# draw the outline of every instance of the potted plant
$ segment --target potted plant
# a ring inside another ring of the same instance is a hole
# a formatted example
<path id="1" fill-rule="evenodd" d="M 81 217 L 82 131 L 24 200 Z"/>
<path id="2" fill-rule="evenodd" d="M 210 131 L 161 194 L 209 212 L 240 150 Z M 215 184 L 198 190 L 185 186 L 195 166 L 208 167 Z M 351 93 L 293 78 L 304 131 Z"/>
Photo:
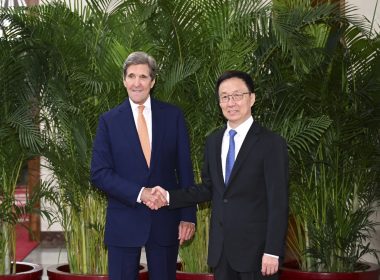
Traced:
<path id="1" fill-rule="evenodd" d="M 97 233 L 102 233 L 102 212 L 104 201 L 102 195 L 94 190 L 88 183 L 89 156 L 97 117 L 100 113 L 114 106 L 126 97 L 122 87 L 120 66 L 128 51 L 138 49 L 147 50 L 157 59 L 160 69 L 159 81 L 155 90 L 159 98 L 179 105 L 184 109 L 191 137 L 194 168 L 198 182 L 203 153 L 203 142 L 208 133 L 223 123 L 213 93 L 214 83 L 219 74 L 227 69 L 240 69 L 252 73 L 258 88 L 257 105 L 255 109 L 255 119 L 283 135 L 288 140 L 292 163 L 292 172 L 299 178 L 297 162 L 308 163 L 315 145 L 333 121 L 333 125 L 345 123 L 344 129 L 350 128 L 346 119 L 352 120 L 355 110 L 343 115 L 350 100 L 358 100 L 356 95 L 346 99 L 336 97 L 347 84 L 343 82 L 337 86 L 333 81 L 340 81 L 339 73 L 349 81 L 353 69 L 359 69 L 366 81 L 375 81 L 364 85 L 374 95 L 376 84 L 376 61 L 371 59 L 373 53 L 359 47 L 364 45 L 360 35 L 357 39 L 358 29 L 352 32 L 348 42 L 358 40 L 355 48 L 364 55 L 364 62 L 371 62 L 368 73 L 362 63 L 359 68 L 352 67 L 350 71 L 343 66 L 338 72 L 330 70 L 346 57 L 347 49 L 338 47 L 341 29 L 348 21 L 331 5 L 320 5 L 312 7 L 310 1 L 273 1 L 273 6 L 264 1 L 241 1 L 236 5 L 230 1 L 189 1 L 185 0 L 144 2 L 131 0 L 110 8 L 105 2 L 89 1 L 87 6 L 76 5 L 77 9 L 68 9 L 65 5 L 55 4 L 35 8 L 32 13 L 27 14 L 18 28 L 24 27 L 26 34 L 32 35 L 33 48 L 41 54 L 39 62 L 46 77 L 41 103 L 46 110 L 46 119 L 50 120 L 45 128 L 47 144 L 46 154 L 60 186 L 56 198 L 68 241 L 73 241 L 73 258 L 86 247 L 81 239 L 74 240 L 71 236 L 82 236 L 97 228 Z M 207 246 L 209 207 L 201 205 L 198 214 L 198 229 L 193 241 L 180 250 L 184 268 L 200 255 L 207 256 Z M 355 123 L 370 126 L 372 114 L 367 114 L 362 110 L 362 119 L 355 119 Z M 94 205 L 97 220 L 90 223 L 85 220 L 87 210 Z M 374 113 L 370 103 L 362 99 L 351 108 L 365 108 Z M 356 140 L 354 147 L 359 147 L 357 143 L 368 143 L 363 132 L 362 138 Z M 375 143 L 376 135 L 375 130 L 370 130 L 371 146 Z M 305 165 L 303 175 L 308 174 L 311 165 Z M 208 272 L 205 258 L 200 261 Z M 75 224 L 79 225 L 78 230 L 71 228 Z M 93 240 L 100 240 L 101 236 L 95 236 Z M 202 272 L 198 266 L 193 271 Z M 339 140 L 343 135 L 336 134 Z M 96 259 L 98 263 L 107 263 Z M 324 78 L 327 72 L 329 79 Z M 320 92 L 314 89 L 319 86 Z"/>
<path id="2" fill-rule="evenodd" d="M 106 206 L 106 197 L 97 189 L 92 186 L 89 180 L 89 175 L 92 144 L 99 115 L 124 98 L 120 72 L 123 58 L 113 39 L 108 40 L 107 36 L 111 36 L 111 22 L 122 13 L 124 9 L 107 10 L 107 4 L 94 1 L 88 1 L 83 9 L 72 8 L 63 4 L 57 3 L 41 7 L 36 7 L 33 11 L 39 18 L 38 26 L 34 26 L 35 36 L 43 40 L 50 47 L 45 51 L 53 53 L 47 59 L 49 75 L 46 80 L 46 89 L 43 93 L 49 120 L 45 127 L 46 145 L 45 154 L 50 169 L 53 173 L 52 180 L 58 182 L 56 186 L 51 185 L 57 196 L 52 201 L 56 208 L 60 224 L 63 228 L 68 256 L 68 265 L 58 265 L 47 268 L 49 279 L 70 279 L 77 278 L 106 279 L 108 267 L 107 250 L 103 243 L 104 237 Z M 46 36 L 44 29 L 54 30 L 57 25 L 61 27 L 61 33 L 52 38 Z M 141 265 L 140 278 L 146 280 L 147 274 L 146 266 Z M 62 42 L 62 35 L 71 40 Z M 54 52 L 62 53 L 61 57 L 55 57 Z"/>
<path id="3" fill-rule="evenodd" d="M 88 1 L 86 6 L 79 5 L 80 0 L 74 8 L 61 3 L 54 3 L 16 11 L 7 11 L 5 15 L 11 27 L 9 30 L 14 32 L 13 36 L 19 39 L 21 46 L 26 46 L 20 52 L 27 50 L 34 54 L 34 63 L 39 71 L 31 77 L 31 83 L 39 81 L 43 86 L 37 91 L 40 98 L 34 104 L 40 108 L 39 114 L 44 121 L 41 127 L 45 146 L 41 153 L 47 158 L 48 166 L 54 173 L 51 181 L 45 183 L 53 195 L 48 198 L 55 205 L 56 217 L 63 227 L 68 255 L 69 264 L 50 268 L 48 274 L 51 279 L 80 277 L 106 279 L 107 275 L 107 251 L 103 244 L 106 204 L 105 196 L 90 185 L 89 178 L 89 164 L 91 156 L 92 140 L 95 133 L 97 119 L 100 113 L 117 104 L 125 96 L 121 81 L 120 66 L 123 60 L 123 49 L 112 39 L 108 40 L 113 31 L 111 24 L 118 24 L 116 19 L 122 16 L 124 10 L 114 7 L 117 12 L 111 16 L 112 10 L 107 9 L 107 2 Z M 142 280 L 147 274 L 146 267 L 142 264 L 141 269 Z M 34 125 L 35 130 L 39 132 L 39 128 Z M 22 107 L 17 113 L 24 112 Z M 108 22 L 103 20 L 108 17 Z"/>
<path id="4" fill-rule="evenodd" d="M 0 237 L 0 279 L 19 279 L 16 277 L 26 277 L 21 275 L 28 274 L 29 279 L 39 280 L 42 275 L 42 266 L 36 264 L 16 262 L 16 233 L 15 228 L 18 223 L 23 219 L 25 215 L 32 213 L 35 209 L 34 207 L 37 201 L 43 196 L 41 191 L 31 194 L 22 206 L 15 198 L 15 191 L 20 169 L 26 158 L 25 154 L 17 154 L 17 142 L 2 141 L 2 148 L 0 148 L 0 212 L 1 216 L 0 223 L 1 228 Z M 3 144 L 6 145 L 6 149 L 3 148 Z M 6 139 L 0 137 L 1 141 Z M 12 140 L 18 140 L 14 138 Z"/>
<path id="5" fill-rule="evenodd" d="M 178 22 L 176 36 L 180 36 L 182 31 L 197 42 L 196 48 L 202 49 L 204 53 L 213 53 L 212 57 L 203 56 L 194 76 L 191 71 L 182 83 L 175 83 L 182 65 L 187 62 L 185 54 L 193 52 L 184 47 L 187 43 L 186 38 L 174 37 L 181 45 L 171 49 L 168 55 L 180 57 L 169 70 L 161 78 L 168 82 L 163 84 L 177 86 L 162 92 L 167 99 L 178 103 L 184 108 L 189 125 L 196 172 L 201 164 L 203 141 L 208 132 L 222 123 L 215 105 L 215 99 L 210 98 L 213 87 L 212 82 L 223 69 L 248 67 L 247 58 L 252 57 L 252 70 L 260 92 L 255 118 L 269 127 L 283 135 L 288 141 L 292 164 L 292 173 L 294 177 L 300 179 L 298 163 L 308 159 L 327 129 L 329 134 L 336 129 L 335 124 L 347 124 L 344 129 L 351 128 L 344 119 L 353 115 L 355 111 L 345 114 L 342 108 L 347 105 L 348 99 L 343 102 L 339 101 L 347 96 L 336 88 L 345 88 L 344 81 L 350 81 L 352 70 L 344 67 L 335 72 L 328 68 L 330 61 L 338 64 L 341 60 L 342 51 L 348 53 L 348 48 L 342 49 L 338 47 L 340 34 L 349 35 L 346 39 L 351 43 L 359 32 L 351 30 L 344 31 L 350 22 L 355 23 L 354 16 L 344 16 L 345 12 L 336 6 L 327 4 L 313 6 L 311 1 L 289 1 L 285 2 L 275 1 L 269 10 L 270 14 L 265 14 L 266 9 L 262 10 L 267 20 L 261 20 L 252 38 L 250 32 L 241 34 L 244 28 L 238 28 L 239 24 L 234 22 L 232 15 L 237 14 L 243 22 L 245 13 L 234 12 L 235 5 L 225 7 L 218 1 L 218 9 L 212 9 L 212 3 L 202 6 L 203 14 L 197 10 L 197 6 L 188 5 L 194 18 L 189 19 L 195 21 L 202 18 L 202 24 L 192 24 L 181 26 Z M 181 248 L 180 255 L 185 267 L 196 260 L 207 250 L 207 213 L 206 220 L 201 220 L 202 226 L 193 241 Z M 365 65 L 360 64 L 359 71 L 364 75 L 352 83 L 362 82 L 361 78 L 366 78 L 369 83 L 376 81 L 376 69 L 378 69 L 378 60 L 372 58 L 377 47 L 373 46 L 365 50 L 368 46 L 364 44 L 363 37 L 358 36 L 355 47 L 363 56 L 361 61 L 374 63 L 364 72 Z M 372 149 L 378 138 L 378 131 L 370 116 L 362 113 L 362 117 L 366 124 L 372 126 L 369 136 Z M 208 45 L 192 31 L 192 26 L 210 28 L 198 33 L 203 35 L 212 30 L 212 34 L 205 36 L 214 48 Z M 223 16 L 217 12 L 224 11 L 224 16 L 231 12 L 228 26 L 224 30 L 220 24 L 214 28 L 209 27 L 214 23 L 223 22 Z M 370 112 L 375 112 L 376 104 L 372 106 L 368 102 L 360 104 Z M 378 88 L 376 82 L 372 84 L 362 84 L 365 88 L 373 92 Z M 177 11 L 168 9 L 161 12 L 162 17 L 170 17 Z M 335 135 L 335 140 L 341 141 L 351 135 Z M 359 142 L 369 144 L 365 137 L 355 141 L 353 147 Z M 162 39 L 166 33 L 163 28 L 156 33 Z M 235 54 L 230 61 L 227 54 L 232 48 Z M 248 4 L 241 4 L 245 12 L 250 11 Z M 314 89 L 319 87 L 323 94 L 319 97 Z M 200 266 L 196 263 L 193 271 L 201 272 Z M 341 77 L 345 77 L 341 84 L 336 85 L 333 81 L 340 81 Z M 353 55 L 355 59 L 354 63 L 358 63 L 360 56 Z M 209 272 L 206 265 L 203 273 Z M 329 79 L 325 79 L 326 73 L 330 75 Z M 355 124 L 362 123 L 355 118 Z M 242 50 L 238 48 L 242 45 L 246 47 Z M 336 97 L 340 93 L 345 97 Z M 219 32 L 225 36 L 218 37 Z M 199 261 L 204 264 L 206 259 Z M 260 13 L 254 14 L 259 18 Z M 199 218 L 204 214 L 200 212 Z M 370 153 L 375 153 L 373 148 Z M 240 40 L 234 40 L 235 36 Z M 167 43 L 171 41 L 163 39 Z M 193 93 L 185 95 L 189 91 Z M 238 42 L 239 46 L 233 43 Z"/>
<path id="6" fill-rule="evenodd" d="M 192 17 L 186 21 L 186 25 L 174 21 L 185 17 L 187 10 L 175 9 L 178 5 L 166 5 L 154 19 L 159 22 L 164 22 L 164 18 L 170 17 L 176 27 L 176 37 L 171 40 L 182 42 L 179 46 L 174 47 L 164 53 L 167 57 L 164 72 L 160 77 L 161 81 L 165 88 L 156 88 L 160 97 L 178 104 L 184 109 L 190 133 L 194 169 L 197 182 L 200 181 L 200 170 L 202 163 L 204 141 L 208 133 L 223 124 L 214 92 L 214 82 L 224 69 L 242 69 L 252 73 L 258 85 L 258 104 L 254 116 L 259 121 L 279 132 L 288 139 L 291 151 L 294 155 L 300 150 L 306 150 L 316 142 L 331 123 L 328 117 L 313 118 L 304 116 L 297 102 L 293 99 L 286 103 L 281 93 L 285 90 L 294 90 L 283 81 L 272 77 L 282 76 L 277 71 L 283 71 L 284 75 L 291 72 L 288 68 L 292 61 L 284 67 L 284 61 L 291 51 L 294 51 L 290 45 L 284 44 L 283 48 L 287 51 L 281 52 L 281 42 L 278 38 L 270 20 L 271 5 L 263 2 L 241 1 L 239 6 L 229 2 L 204 2 L 198 1 L 197 4 L 183 3 L 191 12 Z M 181 270 L 177 274 L 177 279 L 214 279 L 207 264 L 207 255 L 210 208 L 208 204 L 198 205 L 196 234 L 193 239 L 180 248 Z M 305 11 L 304 17 L 312 15 L 316 18 L 329 17 L 330 10 Z M 166 35 L 164 26 L 157 34 L 166 44 L 175 46 Z M 245 28 L 249 22 L 248 26 L 262 26 L 262 30 L 258 29 L 252 34 L 251 30 Z M 196 46 L 187 41 L 189 37 L 196 42 Z M 207 54 L 198 59 L 197 52 Z M 179 11 L 183 12 L 182 16 L 172 18 L 173 14 L 180 15 Z M 177 61 L 170 60 L 173 56 L 181 58 Z M 282 35 L 296 37 L 296 33 Z M 286 24 L 279 22 L 277 29 Z M 295 55 L 294 64 L 300 63 Z M 220 25 L 225 21 L 229 25 Z"/>
<path id="7" fill-rule="evenodd" d="M 378 258 L 375 250 L 371 248 L 367 238 L 375 232 L 375 223 L 370 220 L 370 216 L 379 204 L 379 199 L 376 190 L 375 172 L 370 168 L 364 168 L 356 165 L 355 161 L 350 154 L 345 153 L 331 143 L 322 143 L 309 163 L 304 161 L 299 164 L 300 170 L 300 185 L 292 185 L 291 210 L 295 221 L 290 228 L 291 234 L 290 244 L 295 253 L 297 262 L 291 262 L 285 265 L 282 271 L 282 279 L 370 279 L 377 280 L 380 273 L 380 267 L 373 264 L 363 263 L 361 259 L 363 255 L 370 253 Z"/>
<path id="8" fill-rule="evenodd" d="M 302 68 L 302 56 L 311 53 L 311 44 L 304 40 L 304 34 L 291 31 L 286 32 L 286 21 L 277 21 L 275 26 L 271 20 L 272 6 L 264 1 L 241 1 L 238 6 L 229 1 L 222 2 L 204 1 L 177 1 L 149 4 L 143 6 L 145 13 L 139 14 L 140 9 L 135 10 L 144 24 L 144 35 L 157 47 L 152 50 L 160 65 L 159 83 L 155 89 L 159 98 L 175 103 L 184 109 L 192 145 L 192 154 L 196 181 L 200 181 L 200 169 L 202 164 L 204 140 L 209 132 L 222 125 L 223 121 L 220 115 L 214 91 L 214 82 L 224 69 L 241 69 L 251 72 L 257 82 L 260 93 L 258 97 L 263 105 L 259 105 L 255 118 L 289 138 L 291 152 L 296 154 L 298 150 L 306 150 L 320 137 L 330 124 L 329 117 L 312 118 L 304 116 L 298 102 L 292 99 L 286 104 L 283 92 L 294 90 L 291 83 L 287 84 L 286 78 L 297 79 L 292 68 L 300 68 L 299 73 L 307 72 L 306 68 L 313 64 L 314 60 L 310 60 L 308 65 Z M 198 205 L 197 230 L 193 240 L 180 248 L 181 270 L 186 270 L 177 273 L 177 278 L 201 277 L 213 277 L 207 265 L 208 228 L 210 211 L 209 204 Z M 304 19 L 310 26 L 317 20 L 329 20 L 334 7 L 325 8 L 312 11 L 304 11 L 299 20 L 299 26 L 305 25 Z M 305 41 L 302 47 L 296 43 L 297 39 Z M 287 12 L 295 17 L 299 11 Z M 255 27 L 255 33 L 249 27 Z"/>
<path id="9" fill-rule="evenodd" d="M 35 68 L 31 69 L 30 65 L 34 58 L 32 54 L 27 52 L 21 38 L 13 32 L 11 23 L 6 21 L 8 13 L 18 12 L 14 10 L 1 10 L 0 15 L 0 25 L 2 32 L 0 36 L 0 98 L 1 102 L 0 111 L 0 201 L 0 279 L 40 279 L 42 274 L 42 267 L 36 264 L 16 262 L 16 235 L 15 230 L 16 224 L 21 223 L 25 216 L 38 211 L 35 206 L 41 197 L 48 197 L 50 192 L 42 186 L 27 196 L 25 204 L 20 204 L 15 197 L 15 190 L 22 166 L 30 158 L 39 154 L 41 150 L 43 142 L 38 126 L 39 119 L 36 110 L 35 102 L 40 84 L 34 82 L 32 78 Z M 49 213 L 42 211 L 46 218 L 51 221 Z"/>
<path id="10" fill-rule="evenodd" d="M 379 129 L 376 120 L 380 101 L 376 96 L 380 90 L 379 67 L 379 35 L 363 22 L 360 27 L 347 22 L 356 18 L 348 13 L 340 25 L 323 25 L 316 29 L 308 31 L 320 38 L 315 46 L 321 49 L 324 54 L 318 68 L 309 72 L 298 87 L 304 99 L 303 108 L 306 114 L 321 112 L 331 117 L 332 124 L 317 148 L 305 153 L 298 154 L 293 162 L 291 187 L 290 208 L 293 220 L 290 224 L 288 240 L 289 248 L 295 258 L 295 262 L 285 263 L 280 279 L 378 279 L 380 272 L 379 265 L 363 263 L 362 259 L 365 254 L 371 254 L 378 260 L 378 252 L 372 248 L 368 238 L 376 234 L 375 227 L 376 223 L 371 220 L 370 216 L 380 204 L 378 185 L 379 178 L 377 149 L 379 136 Z M 315 83 L 316 79 L 322 82 Z"/>

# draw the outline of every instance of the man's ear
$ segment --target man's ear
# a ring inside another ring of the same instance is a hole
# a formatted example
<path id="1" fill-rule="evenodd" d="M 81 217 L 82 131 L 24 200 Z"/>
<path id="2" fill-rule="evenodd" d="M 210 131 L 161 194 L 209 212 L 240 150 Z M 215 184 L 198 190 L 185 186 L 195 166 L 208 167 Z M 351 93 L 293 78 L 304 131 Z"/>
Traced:
<path id="1" fill-rule="evenodd" d="M 156 81 L 155 78 L 152 82 L 151 86 L 151 90 L 154 86 Z"/>
<path id="2" fill-rule="evenodd" d="M 254 105 L 255 101 L 255 93 L 251 93 L 250 96 L 251 107 Z"/>

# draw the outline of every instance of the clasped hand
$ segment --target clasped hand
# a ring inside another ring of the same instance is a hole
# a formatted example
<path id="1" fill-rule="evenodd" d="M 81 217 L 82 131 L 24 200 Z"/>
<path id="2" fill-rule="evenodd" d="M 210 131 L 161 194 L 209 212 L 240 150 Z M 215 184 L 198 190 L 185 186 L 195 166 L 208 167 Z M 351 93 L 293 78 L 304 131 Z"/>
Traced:
<path id="1" fill-rule="evenodd" d="M 168 205 L 167 196 L 167 191 L 161 187 L 159 186 L 155 186 L 157 187 L 149 188 L 144 188 L 144 189 L 141 195 L 141 201 L 148 207 L 153 210 L 157 210 L 162 207 Z"/>

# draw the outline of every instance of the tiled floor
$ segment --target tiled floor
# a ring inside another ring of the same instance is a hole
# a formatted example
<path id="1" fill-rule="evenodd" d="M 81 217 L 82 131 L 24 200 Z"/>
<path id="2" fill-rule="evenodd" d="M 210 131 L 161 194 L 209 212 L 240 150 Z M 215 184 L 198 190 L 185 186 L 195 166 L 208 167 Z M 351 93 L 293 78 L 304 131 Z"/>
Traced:
<path id="1" fill-rule="evenodd" d="M 66 249 L 58 248 L 46 248 L 38 247 L 32 251 L 23 261 L 28 262 L 39 264 L 43 266 L 44 270 L 42 280 L 48 280 L 48 278 L 46 272 L 46 268 L 52 265 L 58 264 L 62 264 L 67 263 L 67 254 Z M 146 262 L 145 252 L 143 248 L 141 256 L 141 261 L 142 263 L 146 263 Z"/>
<path id="2" fill-rule="evenodd" d="M 46 274 L 46 268 L 50 266 L 50 265 L 54 265 L 60 263 L 67 263 L 67 254 L 66 249 L 58 248 L 42 248 L 39 246 L 30 253 L 23 261 L 28 262 L 39 264 L 43 266 L 44 270 L 42 280 L 47 280 L 48 278 Z"/>

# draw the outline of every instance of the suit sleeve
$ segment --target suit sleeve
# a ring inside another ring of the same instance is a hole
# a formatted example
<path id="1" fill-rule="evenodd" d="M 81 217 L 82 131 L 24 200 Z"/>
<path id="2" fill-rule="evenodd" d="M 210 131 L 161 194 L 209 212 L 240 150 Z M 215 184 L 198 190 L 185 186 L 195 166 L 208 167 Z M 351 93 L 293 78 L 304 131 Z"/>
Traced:
<path id="1" fill-rule="evenodd" d="M 112 157 L 109 132 L 107 128 L 106 122 L 102 116 L 100 116 L 98 127 L 94 143 L 91 164 L 90 174 L 92 183 L 103 192 L 127 205 L 132 206 L 136 206 L 136 199 L 142 187 L 121 177 L 115 172 Z"/>
<path id="2" fill-rule="evenodd" d="M 196 205 L 198 203 L 209 201 L 212 199 L 212 186 L 210 177 L 209 172 L 209 168 L 207 152 L 207 143 L 204 155 L 204 162 L 202 170 L 202 183 L 198 185 L 195 185 L 185 189 L 175 190 L 169 190 L 170 199 L 170 203 L 169 208 L 171 209 L 192 206 Z"/>
<path id="3" fill-rule="evenodd" d="M 190 186 L 194 185 L 194 177 L 191 159 L 189 137 L 184 117 L 181 111 L 179 113 L 177 125 L 177 174 L 179 182 L 180 189 L 186 189 Z M 181 221 L 196 223 L 196 207 L 193 205 L 189 205 L 189 207 L 183 208 L 181 210 Z"/>
<path id="4" fill-rule="evenodd" d="M 264 161 L 265 182 L 267 188 L 268 210 L 268 218 L 266 238 L 265 253 L 280 256 L 284 256 L 284 247 L 287 230 L 288 218 L 288 171 L 289 165 L 287 145 L 284 139 L 276 135 L 272 142 L 271 146 L 269 147 L 268 154 Z"/>

